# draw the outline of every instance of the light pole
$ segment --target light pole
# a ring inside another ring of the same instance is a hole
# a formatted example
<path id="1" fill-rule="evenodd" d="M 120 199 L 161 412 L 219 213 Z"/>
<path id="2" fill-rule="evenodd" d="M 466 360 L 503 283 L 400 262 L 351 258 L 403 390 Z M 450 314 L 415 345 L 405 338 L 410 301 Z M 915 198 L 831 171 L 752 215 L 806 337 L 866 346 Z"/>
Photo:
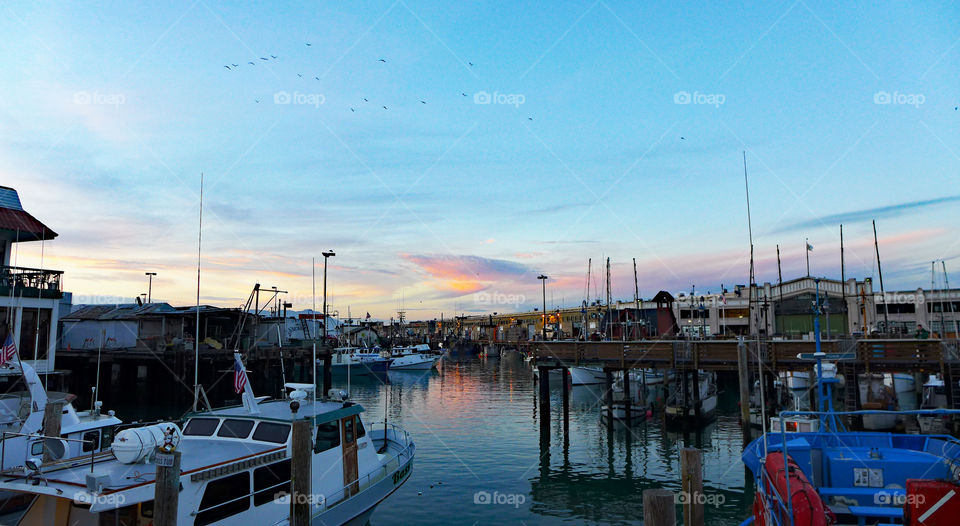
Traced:
<path id="1" fill-rule="evenodd" d="M 323 321 L 324 337 L 324 346 L 326 346 L 327 330 L 327 258 L 335 256 L 334 251 L 321 252 L 324 257 L 324 273 L 323 296 L 323 313 L 324 317 Z"/>
<path id="2" fill-rule="evenodd" d="M 538 279 L 542 281 L 543 295 L 543 307 L 542 316 L 543 320 L 542 333 L 542 339 L 546 341 L 546 314 L 545 291 L 545 283 L 548 278 L 548 276 L 542 274 L 538 276 Z"/>
<path id="3" fill-rule="evenodd" d="M 149 280 L 148 291 L 147 304 L 152 303 L 152 282 L 153 276 L 155 276 L 158 274 L 155 272 L 146 272 L 145 275 L 147 275 Z"/>

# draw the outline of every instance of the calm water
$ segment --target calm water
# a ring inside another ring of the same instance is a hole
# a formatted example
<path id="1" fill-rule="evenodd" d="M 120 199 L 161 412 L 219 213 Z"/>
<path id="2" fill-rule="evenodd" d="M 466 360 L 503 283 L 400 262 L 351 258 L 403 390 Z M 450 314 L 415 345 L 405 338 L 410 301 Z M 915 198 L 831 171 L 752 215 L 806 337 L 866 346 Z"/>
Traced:
<path id="1" fill-rule="evenodd" d="M 659 486 L 679 491 L 679 449 L 688 446 L 704 449 L 705 491 L 724 503 L 718 507 L 707 506 L 708 524 L 720 525 L 737 524 L 746 516 L 752 499 L 744 496 L 745 469 L 739 459 L 742 437 L 737 420 L 737 398 L 734 387 L 722 394 L 719 419 L 698 434 L 666 433 L 658 419 L 629 429 L 619 426 L 610 433 L 599 417 L 601 386 L 577 386 L 571 392 L 569 441 L 564 441 L 560 386 L 552 390 L 551 434 L 542 444 L 532 369 L 515 352 L 498 359 L 469 358 L 442 361 L 438 372 L 392 372 L 386 385 L 375 378 L 352 382 L 353 399 L 367 407 L 367 422 L 381 421 L 386 401 L 389 406 L 388 419 L 410 431 L 418 445 L 414 471 L 408 483 L 377 509 L 371 524 L 496 523 L 556 524 L 563 523 L 642 523 L 642 490 Z M 475 504 L 478 492 L 486 492 L 499 503 Z"/>
<path id="2" fill-rule="evenodd" d="M 658 418 L 628 429 L 619 425 L 610 432 L 600 418 L 601 386 L 572 387 L 569 438 L 563 436 L 561 391 L 555 379 L 552 383 L 550 436 L 541 441 L 536 388 L 531 367 L 515 352 L 500 358 L 445 358 L 435 371 L 390 372 L 387 378 L 354 377 L 351 383 L 352 399 L 366 407 L 365 423 L 382 422 L 386 403 L 389 421 L 410 431 L 418 447 L 414 470 L 408 482 L 379 506 L 371 520 L 372 525 L 405 524 L 481 524 L 642 523 L 642 490 L 660 487 L 680 491 L 679 450 L 686 446 L 704 449 L 704 490 L 718 506 L 706 505 L 707 525 L 739 524 L 748 514 L 753 490 L 745 487 L 745 469 L 739 458 L 743 438 L 737 420 L 736 383 L 720 384 L 719 418 L 699 433 L 667 432 Z M 135 408 L 117 406 L 119 417 L 134 418 Z M 346 379 L 334 376 L 334 387 L 346 389 Z M 476 503 L 488 496 L 492 503 Z"/>

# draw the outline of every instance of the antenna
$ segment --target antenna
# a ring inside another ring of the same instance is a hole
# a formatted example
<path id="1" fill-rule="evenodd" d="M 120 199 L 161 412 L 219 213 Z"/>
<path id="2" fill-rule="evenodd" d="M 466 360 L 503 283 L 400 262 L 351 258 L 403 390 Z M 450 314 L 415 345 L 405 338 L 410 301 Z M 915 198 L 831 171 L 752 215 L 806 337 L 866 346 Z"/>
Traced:
<path id="1" fill-rule="evenodd" d="M 199 392 L 199 360 L 200 328 L 200 296 L 201 274 L 202 221 L 203 199 L 203 174 L 201 171 L 200 184 L 199 223 L 198 230 L 198 249 L 197 272 L 196 316 L 196 325 L 194 342 L 195 352 L 194 377 L 194 391 L 193 412 L 197 411 Z"/>
<path id="2" fill-rule="evenodd" d="M 889 331 L 889 309 L 883 283 L 882 272 L 880 261 L 876 225 L 874 219 L 872 222 L 874 235 L 876 256 L 877 260 L 877 265 L 882 297 L 883 295 L 884 311 L 884 330 L 885 332 Z"/>
<path id="3" fill-rule="evenodd" d="M 841 267 L 841 279 L 842 283 L 841 290 L 842 294 L 843 308 L 847 310 L 846 293 L 845 266 L 844 259 L 844 254 L 843 231 L 842 224 L 840 224 L 840 245 Z M 844 335 L 849 328 L 849 319 L 847 319 L 844 329 Z"/>

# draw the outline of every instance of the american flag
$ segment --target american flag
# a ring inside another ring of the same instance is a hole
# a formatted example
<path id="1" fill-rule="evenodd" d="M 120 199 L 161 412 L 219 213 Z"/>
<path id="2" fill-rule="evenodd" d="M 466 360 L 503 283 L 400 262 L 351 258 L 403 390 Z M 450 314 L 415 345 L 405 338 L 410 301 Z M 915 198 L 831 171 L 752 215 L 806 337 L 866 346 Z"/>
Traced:
<path id="1" fill-rule="evenodd" d="M 16 346 L 12 337 L 12 334 L 8 333 L 7 337 L 0 353 L 0 365 L 4 364 L 13 358 L 16 354 Z"/>
<path id="2" fill-rule="evenodd" d="M 239 394 L 243 391 L 247 383 L 247 377 L 238 352 L 235 356 L 235 369 L 234 384 L 235 392 Z"/>

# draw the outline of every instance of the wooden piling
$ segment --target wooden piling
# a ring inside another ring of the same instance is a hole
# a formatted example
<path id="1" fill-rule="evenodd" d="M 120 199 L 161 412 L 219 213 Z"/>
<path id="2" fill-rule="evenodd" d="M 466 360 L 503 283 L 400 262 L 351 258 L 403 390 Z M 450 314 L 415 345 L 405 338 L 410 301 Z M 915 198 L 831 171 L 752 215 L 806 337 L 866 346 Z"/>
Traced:
<path id="1" fill-rule="evenodd" d="M 563 414 L 563 424 L 565 437 L 569 432 L 569 409 L 570 389 L 570 385 L 568 373 L 568 368 L 562 368 L 561 371 L 562 394 Z"/>
<path id="2" fill-rule="evenodd" d="M 702 464 L 702 450 L 694 448 L 684 448 L 681 452 L 681 489 L 683 497 L 682 501 L 684 526 L 704 526 L 704 506 Z"/>
<path id="3" fill-rule="evenodd" d="M 629 369 L 625 369 L 622 371 L 623 377 L 623 388 L 625 396 L 625 416 L 627 425 L 630 425 L 632 421 L 632 397 L 630 380 Z"/>
<path id="4" fill-rule="evenodd" d="M 740 414 L 744 445 L 751 442 L 750 400 L 749 364 L 748 362 L 746 345 L 742 339 L 738 342 L 738 360 L 739 390 L 740 398 Z M 765 423 L 760 424 L 765 428 Z"/>
<path id="5" fill-rule="evenodd" d="M 45 408 L 43 426 L 43 435 L 49 437 L 61 437 L 61 428 L 62 414 L 64 403 L 63 401 L 47 402 Z M 45 463 L 52 460 L 59 460 L 59 458 L 53 458 L 49 449 L 44 445 L 42 460 Z"/>
<path id="6" fill-rule="evenodd" d="M 291 485 L 291 495 L 290 522 L 291 526 L 310 526 L 310 506 L 312 491 L 311 487 L 312 469 L 312 428 L 310 420 L 298 420 L 293 423 L 292 436 Z"/>
<path id="7" fill-rule="evenodd" d="M 178 502 L 180 487 L 181 463 L 181 452 L 175 451 L 168 453 L 164 452 L 159 446 L 156 451 L 156 476 L 154 506 L 154 526 L 177 526 Z"/>
<path id="8" fill-rule="evenodd" d="M 541 423 L 541 427 L 549 427 L 550 413 L 549 401 L 550 397 L 549 384 L 550 382 L 549 377 L 550 369 L 545 367 L 539 367 L 539 396 Z"/>
<path id="9" fill-rule="evenodd" d="M 329 353 L 324 354 L 322 359 L 323 369 L 323 394 L 325 397 L 332 387 L 332 355 Z"/>
<path id="10" fill-rule="evenodd" d="M 646 489 L 642 494 L 644 521 L 644 526 L 676 526 L 676 520 L 675 497 L 673 492 L 663 489 Z"/>
<path id="11" fill-rule="evenodd" d="M 605 399 L 607 407 L 607 412 L 608 422 L 612 423 L 613 419 L 613 386 L 612 371 L 604 369 L 605 379 Z"/>

